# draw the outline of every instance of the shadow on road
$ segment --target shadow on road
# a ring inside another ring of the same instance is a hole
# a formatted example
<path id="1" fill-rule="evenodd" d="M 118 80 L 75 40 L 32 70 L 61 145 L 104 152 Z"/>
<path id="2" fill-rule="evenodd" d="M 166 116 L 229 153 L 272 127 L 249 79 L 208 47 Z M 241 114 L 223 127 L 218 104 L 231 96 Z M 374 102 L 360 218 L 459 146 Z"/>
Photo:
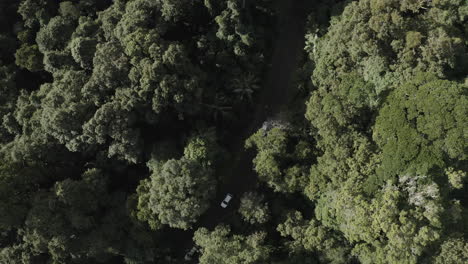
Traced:
<path id="1" fill-rule="evenodd" d="M 234 141 L 231 154 L 233 158 L 230 162 L 230 166 L 223 168 L 221 173 L 227 176 L 223 183 L 218 187 L 218 194 L 210 209 L 202 215 L 193 230 L 203 226 L 211 230 L 217 225 L 223 223 L 228 217 L 232 217 L 234 212 L 238 207 L 240 197 L 244 192 L 255 189 L 257 185 L 257 177 L 253 169 L 252 160 L 255 153 L 244 150 L 244 141 L 262 126 L 263 122 L 268 118 L 278 114 L 282 107 L 289 102 L 294 94 L 293 79 L 296 70 L 304 47 L 305 25 L 312 1 L 308 0 L 277 0 L 276 5 L 279 21 L 277 30 L 279 34 L 275 44 L 270 68 L 265 77 L 263 88 L 259 97 L 259 103 L 256 108 L 253 119 L 249 127 L 245 128 Z M 220 208 L 220 203 L 227 193 L 233 194 L 234 198 L 227 209 Z M 182 236 L 191 239 L 192 232 L 186 232 Z M 193 242 L 185 241 L 187 249 L 193 246 Z"/>
<path id="2" fill-rule="evenodd" d="M 309 8 L 308 4 L 313 1 L 301 0 L 280 0 L 276 2 L 279 16 L 279 35 L 274 46 L 274 52 L 272 57 L 271 66 L 266 76 L 252 123 L 235 140 L 232 156 L 234 157 L 230 167 L 225 170 L 228 176 L 226 181 L 219 187 L 217 200 L 210 210 L 205 213 L 199 221 L 197 226 L 202 227 L 213 228 L 220 223 L 220 220 L 227 211 L 236 209 L 236 202 L 243 193 L 255 188 L 257 183 L 257 178 L 255 173 L 252 168 L 252 161 L 254 153 L 244 150 L 244 144 L 245 140 L 259 129 L 267 118 L 276 115 L 286 103 L 288 103 L 294 94 L 294 89 L 292 81 L 299 62 L 304 45 L 305 26 Z M 226 209 L 221 208 L 218 203 L 223 199 L 226 193 L 230 193 L 234 195 L 233 203 Z"/>

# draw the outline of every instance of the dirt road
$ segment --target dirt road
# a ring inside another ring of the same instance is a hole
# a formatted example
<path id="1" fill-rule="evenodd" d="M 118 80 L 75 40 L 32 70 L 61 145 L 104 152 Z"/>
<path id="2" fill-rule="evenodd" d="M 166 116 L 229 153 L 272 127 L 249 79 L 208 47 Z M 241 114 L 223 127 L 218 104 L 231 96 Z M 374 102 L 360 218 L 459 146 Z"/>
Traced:
<path id="1" fill-rule="evenodd" d="M 274 46 L 274 52 L 272 57 L 271 66 L 266 76 L 258 105 L 255 112 L 253 122 L 235 140 L 233 152 L 235 157 L 232 161 L 232 167 L 227 170 L 228 174 L 228 178 L 218 189 L 218 196 L 211 208 L 202 216 L 197 225 L 199 227 L 206 227 L 210 229 L 214 228 L 229 211 L 237 209 L 238 198 L 245 192 L 252 189 L 256 186 L 257 179 L 255 173 L 252 168 L 253 153 L 244 150 L 244 143 L 246 139 L 261 127 L 263 123 L 267 118 L 276 114 L 291 98 L 294 93 L 294 89 L 292 81 L 296 69 L 297 69 L 301 53 L 304 47 L 304 43 L 305 27 L 309 0 L 278 0 L 276 8 L 279 15 L 279 35 Z M 226 193 L 232 193 L 235 198 L 228 209 L 223 209 L 219 206 L 219 202 L 223 199 Z"/>
<path id="2" fill-rule="evenodd" d="M 217 196 L 209 210 L 202 215 L 193 230 L 203 227 L 211 229 L 224 222 L 237 210 L 240 197 L 244 192 L 255 189 L 257 182 L 257 177 L 253 169 L 252 160 L 255 154 L 244 149 L 244 141 L 260 128 L 265 120 L 279 112 L 282 107 L 288 103 L 294 94 L 293 77 L 299 63 L 301 53 L 304 47 L 305 26 L 309 7 L 312 1 L 308 0 L 276 0 L 276 8 L 279 15 L 278 36 L 274 45 L 274 50 L 270 67 L 263 83 L 263 87 L 259 96 L 259 102 L 254 113 L 253 121 L 237 138 L 233 139 L 232 158 L 230 166 L 222 170 L 228 176 L 218 188 Z M 189 249 L 193 246 L 192 238 L 193 232 L 173 230 L 174 236 L 183 241 L 183 247 Z M 234 194 L 234 198 L 227 209 L 220 208 L 220 203 L 227 193 Z"/>

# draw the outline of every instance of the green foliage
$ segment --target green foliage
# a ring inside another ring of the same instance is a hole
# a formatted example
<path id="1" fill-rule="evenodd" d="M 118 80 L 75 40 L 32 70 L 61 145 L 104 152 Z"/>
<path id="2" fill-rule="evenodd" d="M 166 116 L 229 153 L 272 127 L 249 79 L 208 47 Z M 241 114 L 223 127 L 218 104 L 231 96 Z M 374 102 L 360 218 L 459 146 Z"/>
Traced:
<path id="1" fill-rule="evenodd" d="M 64 1 L 59 4 L 59 14 L 64 17 L 67 17 L 71 19 L 75 19 L 79 18 L 80 14 L 80 10 L 79 9 L 78 4 L 74 4 L 73 2 L 69 1 Z"/>
<path id="2" fill-rule="evenodd" d="M 122 108 L 122 106 L 117 102 L 111 102 L 103 105 L 95 112 L 93 117 L 85 122 L 82 127 L 83 133 L 80 137 L 78 142 L 83 142 L 85 145 L 92 146 L 105 144 L 109 139 L 113 140 L 108 145 L 108 157 L 116 157 L 119 159 L 134 163 L 138 162 L 142 151 L 140 133 L 139 129 L 134 127 L 135 120 L 136 118 L 134 114 Z"/>
<path id="3" fill-rule="evenodd" d="M 259 193 L 248 192 L 243 194 L 240 200 L 240 205 L 238 211 L 241 215 L 243 220 L 248 223 L 253 224 L 264 224 L 269 220 L 270 216 L 269 212 L 268 203 L 263 202 L 263 197 Z"/>
<path id="4" fill-rule="evenodd" d="M 56 73 L 60 71 L 66 71 L 73 70 L 77 69 L 76 65 L 69 51 L 68 50 L 66 51 L 54 51 L 46 52 L 44 55 L 44 59 L 43 61 L 45 70 L 51 73 Z"/>
<path id="5" fill-rule="evenodd" d="M 54 4 L 54 1 L 40 0 L 22 0 L 18 8 L 18 12 L 23 19 L 25 26 L 29 28 L 35 28 L 39 26 L 41 27 L 48 23 L 52 16 L 52 12 Z"/>
<path id="6" fill-rule="evenodd" d="M 2 121 L 3 125 L 0 126 L 0 144 L 6 143 L 10 139 L 10 135 L 16 130 L 13 128 L 9 129 L 7 116 L 10 115 L 11 117 L 11 111 L 14 109 L 18 92 L 15 82 L 16 72 L 13 67 L 5 66 L 0 66 L 0 92 L 2 96 L 0 98 L 0 116 L 3 117 Z"/>
<path id="7" fill-rule="evenodd" d="M 240 2 L 233 0 L 226 0 L 226 9 L 221 12 L 221 14 L 216 17 L 215 20 L 218 26 L 216 34 L 217 37 L 224 41 L 232 43 L 234 53 L 238 56 L 246 56 L 248 48 L 253 45 L 254 41 L 253 34 L 254 34 L 253 30 L 249 26 L 242 23 L 242 19 L 240 10 Z"/>
<path id="8" fill-rule="evenodd" d="M 15 55 L 16 61 L 16 65 L 17 65 L 26 69 L 33 72 L 42 70 L 43 68 L 43 55 L 40 53 L 37 45 L 32 45 L 24 44 L 16 51 Z"/>
<path id="9" fill-rule="evenodd" d="M 268 10 L 274 7 L 261 1 L 264 11 L 254 10 L 246 20 L 235 0 L 214 3 L 179 0 L 133 0 L 97 1 L 7 0 L 0 3 L 0 155 L 2 162 L 0 169 L 0 230 L 0 263 L 111 263 L 122 260 L 128 263 L 175 263 L 180 253 L 173 249 L 174 241 L 160 246 L 155 241 L 166 241 L 167 227 L 189 229 L 208 208 L 215 193 L 218 163 L 224 154 L 218 144 L 237 131 L 222 132 L 234 115 L 212 118 L 219 107 L 235 112 L 251 106 L 255 99 L 252 95 L 267 65 L 260 64 L 271 51 L 262 48 L 268 25 L 255 22 L 272 19 Z M 256 243 L 265 240 L 266 233 L 239 240 L 247 247 L 257 247 Z M 266 260 L 264 256 L 250 257 L 245 261 Z M 248 82 L 239 82 L 238 76 L 249 76 Z M 269 249 L 259 247 L 265 257 Z M 243 102 L 246 97 L 252 97 L 252 102 Z M 246 123 L 238 119 L 235 126 Z"/>
<path id="10" fill-rule="evenodd" d="M 381 109 L 373 131 L 373 138 L 382 149 L 382 164 L 379 172 L 385 179 L 404 172 L 428 173 L 434 167 L 442 168 L 450 160 L 466 160 L 466 143 L 467 135 L 465 129 L 468 125 L 468 113 L 465 107 L 468 103 L 468 99 L 464 93 L 464 88 L 457 83 L 438 79 L 432 75 L 422 74 L 416 76 L 413 80 L 396 89 L 387 99 L 387 104 Z"/>
<path id="11" fill-rule="evenodd" d="M 89 118 L 92 106 L 82 98 L 81 89 L 88 79 L 88 77 L 83 71 L 68 71 L 63 73 L 59 73 L 55 76 L 55 80 L 52 85 L 46 84 L 41 87 L 41 91 L 46 95 L 41 101 L 42 108 L 41 115 L 41 123 L 43 130 L 58 140 L 62 144 L 73 151 L 77 151 L 78 138 L 82 133 L 82 123 Z"/>
<path id="12" fill-rule="evenodd" d="M 9 264 L 15 264 L 19 263 L 23 264 L 28 263 L 32 263 L 35 261 L 40 261 L 40 257 L 35 257 L 31 251 L 30 249 L 23 245 L 12 245 L 14 246 L 4 247 L 0 250 L 0 260 L 2 263 Z"/>
<path id="13" fill-rule="evenodd" d="M 246 148 L 251 148 L 255 147 L 257 150 L 257 154 L 253 161 L 255 170 L 261 180 L 265 182 L 276 191 L 289 193 L 301 191 L 307 183 L 308 162 L 310 161 L 310 154 L 301 152 L 305 151 L 309 152 L 310 144 L 306 141 L 301 141 L 297 142 L 297 137 L 285 126 L 281 125 L 277 126 L 273 125 L 273 127 L 269 130 L 262 128 L 250 137 L 245 144 Z M 296 164 L 291 167 L 290 164 Z"/>
<path id="14" fill-rule="evenodd" d="M 250 74 L 248 75 L 233 79 L 231 85 L 230 85 L 233 92 L 239 95 L 242 100 L 246 99 L 251 101 L 252 99 L 252 94 L 257 90 L 260 88 L 258 84 L 259 82 L 255 75 Z"/>
<path id="15" fill-rule="evenodd" d="M 23 237 L 24 244 L 28 246 L 34 254 L 48 253 L 55 262 L 62 263 L 75 258 L 85 260 L 89 257 L 97 257 L 97 255 L 105 252 L 105 245 L 110 243 L 112 237 L 102 237 L 110 226 L 106 226 L 106 217 L 98 218 L 96 214 L 100 207 L 107 202 L 104 176 L 97 170 L 89 170 L 83 174 L 83 180 L 77 181 L 68 179 L 63 181 L 57 182 L 51 190 L 38 192 L 35 196 L 32 205 L 25 222 Z"/>
<path id="16" fill-rule="evenodd" d="M 212 231 L 200 227 L 193 235 L 201 264 L 276 263 L 467 263 L 466 235 L 468 219 L 466 193 L 467 132 L 467 7 L 464 0 L 412 0 L 294 1 L 288 9 L 288 1 L 258 1 L 122 0 L 104 1 L 0 0 L 0 248 L 0 263 L 181 263 L 192 228 L 220 224 Z M 216 181 L 236 163 L 247 174 L 243 157 L 231 165 L 223 150 L 237 150 L 242 135 L 269 112 L 257 103 L 268 101 L 268 91 L 259 93 L 275 47 L 282 55 L 293 42 L 277 42 L 276 24 L 290 21 L 284 14 L 305 12 L 309 3 L 311 8 L 306 31 L 306 54 L 297 60 L 306 63 L 300 74 L 303 80 L 292 105 L 283 106 L 306 112 L 287 114 L 279 120 L 269 119 L 244 144 L 255 153 L 253 165 L 259 179 L 274 191 L 266 202 L 264 194 L 246 191 L 244 182 L 232 187 Z M 212 201 L 218 188 L 243 193 L 237 212 L 220 217 L 219 201 Z M 252 227 L 263 227 L 254 233 L 246 233 L 241 220 Z M 235 232 L 223 222 L 240 224 Z M 290 208 L 294 211 L 284 214 L 283 208 Z M 310 98 L 302 97 L 310 89 Z"/>
<path id="17" fill-rule="evenodd" d="M 23 164 L 2 160 L 0 164 L 0 232 L 18 227 L 22 224 L 29 210 L 31 198 L 39 188 L 39 184 L 44 181 L 44 169 L 39 166 L 24 166 Z"/>
<path id="18" fill-rule="evenodd" d="M 449 167 L 449 168 L 445 170 L 445 172 L 448 177 L 448 181 L 451 187 L 457 189 L 462 189 L 467 180 L 467 173 L 461 170 L 459 170 L 455 171 L 452 167 Z"/>
<path id="19" fill-rule="evenodd" d="M 215 161 L 219 160 L 221 158 L 220 155 L 222 155 L 221 151 L 217 142 L 216 131 L 212 129 L 198 135 L 195 135 L 190 138 L 184 150 L 184 157 L 190 160 L 198 161 L 205 166 L 209 166 L 214 165 Z"/>
<path id="20" fill-rule="evenodd" d="M 194 241 L 201 249 L 201 255 L 199 259 L 199 264 L 209 264 L 213 263 L 226 264 L 242 264 L 257 263 L 261 264 L 265 263 L 269 263 L 269 258 L 271 249 L 265 242 L 266 233 L 262 232 L 255 233 L 245 236 L 243 235 L 231 234 L 231 230 L 229 226 L 219 225 L 212 231 L 210 231 L 205 228 L 201 228 L 196 231 L 194 235 Z"/>
<path id="21" fill-rule="evenodd" d="M 208 132 L 191 138 L 184 150 L 184 156 L 179 159 L 170 159 L 166 161 L 157 160 L 158 157 L 163 156 L 156 153 L 147 165 L 152 172 L 150 179 L 146 179 L 141 181 L 137 189 L 138 204 L 137 202 L 136 216 L 139 220 L 147 222 L 152 229 L 156 229 L 161 228 L 163 224 L 168 225 L 173 228 L 188 229 L 197 221 L 198 217 L 208 209 L 209 203 L 215 192 L 216 182 L 214 176 L 215 155 L 219 152 L 216 140 L 212 133 Z"/>
<path id="22" fill-rule="evenodd" d="M 326 35 L 321 38 L 316 45 L 310 46 L 308 50 L 316 65 L 313 76 L 314 83 L 320 87 L 333 87 L 336 78 L 341 79 L 343 75 L 353 72 L 357 72 L 364 77 L 365 81 L 374 84 L 377 94 L 410 80 L 414 74 L 420 71 L 434 73 L 441 77 L 466 76 L 466 47 L 461 39 L 465 39 L 468 33 L 463 24 L 465 11 L 463 1 L 435 1 L 431 2 L 417 1 L 399 1 L 361 0 L 348 4 L 341 15 L 332 18 L 330 27 Z M 309 42 L 314 43 L 312 33 L 309 37 Z"/>
<path id="23" fill-rule="evenodd" d="M 78 63 L 82 68 L 87 69 L 91 68 L 95 51 L 96 51 L 96 47 L 97 43 L 95 39 L 89 38 L 85 38 L 77 37 L 72 40 L 70 44 L 71 48 L 71 53 L 76 63 Z"/>
<path id="24" fill-rule="evenodd" d="M 74 23 L 68 19 L 63 17 L 57 16 L 51 19 L 37 34 L 36 41 L 38 45 L 39 50 L 44 53 L 48 51 L 59 50 L 63 49 L 67 44 L 73 32 L 74 28 Z"/>
<path id="25" fill-rule="evenodd" d="M 462 44 L 467 35 L 466 27 L 462 26 L 464 10 L 462 1 L 395 1 L 361 0 L 343 5 L 343 12 L 332 19 L 328 31 L 320 38 L 311 27 L 306 49 L 315 66 L 312 79 L 317 89 L 313 91 L 307 105 L 306 117 L 311 123 L 311 130 L 321 154 L 311 167 L 309 184 L 304 192 L 315 202 L 315 225 L 322 225 L 332 232 L 342 234 L 341 240 L 349 246 L 350 253 L 362 263 L 413 263 L 428 262 L 435 253 L 433 249 L 447 241 L 452 233 L 462 230 L 465 209 L 457 198 L 457 189 L 463 189 L 466 154 L 466 89 L 459 82 L 466 74 L 466 46 Z M 284 231 L 284 226 L 279 227 L 283 235 L 292 236 L 299 249 L 309 244 L 301 234 L 308 224 L 298 222 L 305 228 L 296 233 Z M 311 25 L 317 28 L 320 35 L 321 25 Z"/>
<path id="26" fill-rule="evenodd" d="M 182 0 L 159 0 L 157 1 L 161 8 L 161 13 L 163 18 L 168 21 L 177 21 L 187 17 L 184 16 L 187 16 L 187 12 L 191 7 L 192 9 L 194 4 L 192 1 Z"/>
<path id="27" fill-rule="evenodd" d="M 96 263 L 105 263 L 110 260 L 113 255 L 121 255 L 136 259 L 140 259 L 132 255 L 132 248 L 140 248 L 141 257 L 150 260 L 154 257 L 156 247 L 152 238 L 142 236 L 141 229 L 133 224 L 125 213 L 125 194 L 120 192 L 108 192 L 109 177 L 97 169 L 89 169 L 83 173 L 80 179 L 76 180 L 66 179 L 55 183 L 53 187 L 48 190 L 42 190 L 36 193 L 32 201 L 32 207 L 28 213 L 21 232 L 20 231 L 22 245 L 13 245 L 0 254 L 0 258 L 6 255 L 13 255 L 20 250 L 22 256 L 14 256 L 21 259 L 34 258 L 49 256 L 52 263 Z M 141 244 L 146 242 L 146 246 Z"/>
<path id="28" fill-rule="evenodd" d="M 320 263 L 324 262 L 329 263 L 346 263 L 349 258 L 349 249 L 346 245 L 341 237 L 328 228 L 322 225 L 317 221 L 313 219 L 309 221 L 305 220 L 301 214 L 298 211 L 287 214 L 286 219 L 284 222 L 278 225 L 277 229 L 283 237 L 290 237 L 293 239 L 285 244 L 293 252 L 312 251 L 318 253 Z"/>
<path id="29" fill-rule="evenodd" d="M 434 263 L 439 264 L 449 264 L 464 263 L 468 261 L 468 244 L 465 239 L 461 238 L 451 238 L 446 241 L 442 244 L 440 254 L 435 257 Z"/>
<path id="30" fill-rule="evenodd" d="M 15 134 L 15 138 L 6 144 L 2 150 L 3 155 L 10 158 L 15 161 L 51 161 L 63 155 L 63 148 L 59 146 L 55 140 L 43 130 L 40 122 L 41 116 L 40 101 L 45 95 L 39 91 L 35 91 L 28 95 L 24 90 L 18 95 L 15 109 L 9 114 L 4 117 L 4 125 L 8 131 Z M 46 85 L 45 87 L 50 87 Z"/>
<path id="31" fill-rule="evenodd" d="M 369 118 L 365 116 L 373 115 L 372 106 L 377 105 L 377 98 L 373 84 L 364 81 L 362 77 L 355 73 L 344 75 L 342 79 L 335 82 L 336 89 L 330 90 L 323 88 L 313 92 L 307 104 L 306 118 L 310 121 L 314 129 L 315 136 L 320 139 L 318 145 L 325 150 L 336 145 L 336 140 L 355 141 L 353 134 L 368 130 Z"/>
<path id="32" fill-rule="evenodd" d="M 150 179 L 146 179 L 141 181 L 137 188 L 136 193 L 137 198 L 136 217 L 139 221 L 147 222 L 152 230 L 156 230 L 162 228 L 162 224 L 158 217 L 158 215 L 153 213 L 150 203 L 151 193 L 150 193 L 152 186 Z"/>
<path id="33" fill-rule="evenodd" d="M 189 159 L 183 158 L 179 160 L 170 160 L 166 162 L 159 168 L 152 167 L 152 170 L 150 195 L 148 204 L 154 214 L 158 215 L 159 220 L 163 223 L 175 228 L 189 229 L 199 216 L 209 208 L 209 201 L 214 192 L 213 171 L 209 168 L 204 168 L 199 162 Z"/>

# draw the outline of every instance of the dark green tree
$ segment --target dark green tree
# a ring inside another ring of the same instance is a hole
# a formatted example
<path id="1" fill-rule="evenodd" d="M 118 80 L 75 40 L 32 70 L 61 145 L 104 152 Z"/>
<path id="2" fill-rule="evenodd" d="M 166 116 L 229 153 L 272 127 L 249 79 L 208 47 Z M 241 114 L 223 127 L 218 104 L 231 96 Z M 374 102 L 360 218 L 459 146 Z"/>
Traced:
<path id="1" fill-rule="evenodd" d="M 25 219 L 31 206 L 31 200 L 34 194 L 39 190 L 40 186 L 46 179 L 46 170 L 40 166 L 26 166 L 21 163 L 13 162 L 6 160 L 2 160 L 0 163 L 0 213 L 0 232 L 20 227 Z"/>

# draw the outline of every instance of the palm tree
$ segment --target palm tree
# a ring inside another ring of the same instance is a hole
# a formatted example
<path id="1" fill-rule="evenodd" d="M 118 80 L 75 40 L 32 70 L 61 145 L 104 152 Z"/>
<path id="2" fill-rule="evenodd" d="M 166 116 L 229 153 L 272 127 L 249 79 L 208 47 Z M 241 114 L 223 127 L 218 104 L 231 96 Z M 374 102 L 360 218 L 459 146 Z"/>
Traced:
<path id="1" fill-rule="evenodd" d="M 249 74 L 243 75 L 240 77 L 234 78 L 229 85 L 233 92 L 239 95 L 241 100 L 248 99 L 250 102 L 252 99 L 252 95 L 254 91 L 259 89 L 260 88 L 258 79 L 254 74 L 250 73 Z"/>
<path id="2" fill-rule="evenodd" d="M 232 113 L 232 106 L 229 105 L 227 100 L 226 97 L 220 94 L 217 94 L 213 103 L 211 104 L 203 104 L 203 105 L 212 110 L 210 111 L 213 115 L 213 118 L 217 121 L 222 118 L 227 117 L 229 117 Z"/>

